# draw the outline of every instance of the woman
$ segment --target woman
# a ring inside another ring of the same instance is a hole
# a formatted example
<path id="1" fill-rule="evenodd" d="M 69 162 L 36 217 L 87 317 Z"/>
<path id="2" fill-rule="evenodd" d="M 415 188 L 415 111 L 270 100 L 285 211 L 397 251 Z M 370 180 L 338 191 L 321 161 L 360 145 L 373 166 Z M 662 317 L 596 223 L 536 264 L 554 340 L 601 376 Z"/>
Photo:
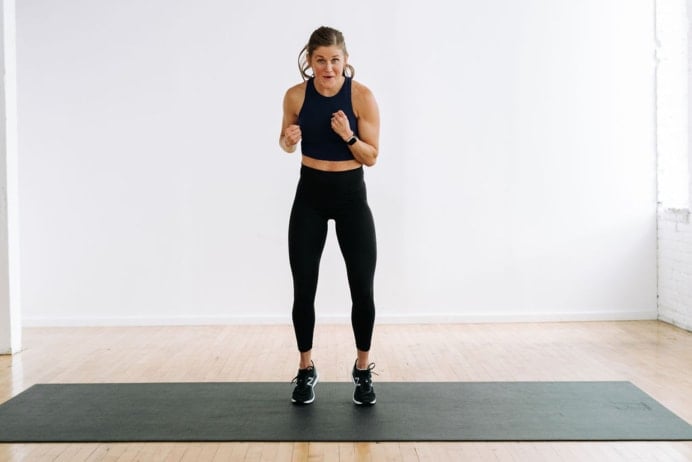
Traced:
<path id="1" fill-rule="evenodd" d="M 334 219 L 338 242 L 345 261 L 352 302 L 351 318 L 357 349 L 357 357 L 352 372 L 355 388 L 353 400 L 356 405 L 373 405 L 376 401 L 371 374 L 374 364 L 368 362 L 375 315 L 373 284 L 376 259 L 376 244 L 374 223 L 367 201 L 362 165 L 374 166 L 378 155 L 379 131 L 379 112 L 374 96 L 368 88 L 352 79 L 355 70 L 348 63 L 348 55 L 342 33 L 330 27 L 320 27 L 312 33 L 308 42 L 299 55 L 299 66 L 304 82 L 287 89 L 283 104 L 283 120 L 279 143 L 284 152 L 293 153 L 301 141 L 302 162 L 300 178 L 289 222 L 289 255 L 294 287 L 292 316 L 300 357 L 299 368 L 291 401 L 297 404 L 309 404 L 315 400 L 314 388 L 319 377 L 311 357 L 315 315 L 314 303 L 321 255 L 326 239 L 328 219 Z"/>

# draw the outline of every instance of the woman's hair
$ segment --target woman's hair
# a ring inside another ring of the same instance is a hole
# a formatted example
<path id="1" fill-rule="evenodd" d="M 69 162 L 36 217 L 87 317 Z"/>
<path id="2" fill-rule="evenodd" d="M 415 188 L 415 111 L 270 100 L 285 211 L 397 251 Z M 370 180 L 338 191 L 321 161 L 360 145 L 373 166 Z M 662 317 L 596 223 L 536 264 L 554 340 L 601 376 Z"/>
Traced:
<path id="1" fill-rule="evenodd" d="M 309 61 L 312 54 L 318 47 L 336 46 L 341 48 L 345 56 L 349 56 L 348 55 L 343 34 L 339 31 L 331 27 L 323 26 L 314 31 L 311 35 L 308 42 L 299 54 L 298 61 L 299 70 L 304 80 L 313 77 L 306 72 L 310 66 Z M 355 69 L 350 64 L 346 64 L 343 74 L 349 77 L 353 77 L 355 73 Z"/>

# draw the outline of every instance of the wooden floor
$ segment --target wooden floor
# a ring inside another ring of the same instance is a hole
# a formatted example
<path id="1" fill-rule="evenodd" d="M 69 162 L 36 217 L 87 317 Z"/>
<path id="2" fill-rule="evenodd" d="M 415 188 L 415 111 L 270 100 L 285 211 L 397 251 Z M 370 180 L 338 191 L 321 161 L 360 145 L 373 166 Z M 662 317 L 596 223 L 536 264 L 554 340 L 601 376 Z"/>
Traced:
<path id="1" fill-rule="evenodd" d="M 428 325 L 377 325 L 372 353 L 378 375 L 375 381 L 480 381 L 629 380 L 686 420 L 692 423 L 692 334 L 658 321 L 636 322 Z M 291 326 L 211 326 L 207 327 L 33 328 L 24 330 L 24 351 L 14 356 L 0 356 L 0 403 L 37 383 L 189 381 L 285 381 L 288 400 L 298 361 Z M 409 461 L 692 461 L 692 443 L 655 442 L 615 443 L 368 443 L 350 444 L 315 443 L 245 444 L 40 444 L 0 445 L 0 460 L 103 461 L 320 461 L 400 460 Z M 349 327 L 317 325 L 314 358 L 323 381 L 347 381 L 354 358 L 353 341 Z"/>

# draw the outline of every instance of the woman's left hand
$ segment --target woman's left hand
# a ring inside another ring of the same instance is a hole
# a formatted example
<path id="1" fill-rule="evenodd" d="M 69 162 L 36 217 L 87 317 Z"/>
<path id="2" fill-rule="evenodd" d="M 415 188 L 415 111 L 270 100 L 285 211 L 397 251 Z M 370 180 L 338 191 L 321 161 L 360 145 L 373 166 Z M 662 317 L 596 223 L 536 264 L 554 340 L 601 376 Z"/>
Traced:
<path id="1" fill-rule="evenodd" d="M 332 114 L 331 123 L 331 127 L 333 131 L 346 141 L 353 135 L 353 131 L 351 130 L 349 121 L 345 113 L 341 110 L 340 110 Z"/>

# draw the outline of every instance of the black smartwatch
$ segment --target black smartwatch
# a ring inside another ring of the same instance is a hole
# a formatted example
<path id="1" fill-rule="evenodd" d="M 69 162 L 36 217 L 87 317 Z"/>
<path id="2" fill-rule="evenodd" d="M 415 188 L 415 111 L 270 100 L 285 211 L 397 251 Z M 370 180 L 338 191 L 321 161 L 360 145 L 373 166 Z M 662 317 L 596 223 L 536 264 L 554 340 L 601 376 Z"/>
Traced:
<path id="1" fill-rule="evenodd" d="M 351 138 L 346 141 L 347 145 L 351 146 L 351 145 L 355 144 L 358 140 L 358 139 L 354 134 Z"/>

